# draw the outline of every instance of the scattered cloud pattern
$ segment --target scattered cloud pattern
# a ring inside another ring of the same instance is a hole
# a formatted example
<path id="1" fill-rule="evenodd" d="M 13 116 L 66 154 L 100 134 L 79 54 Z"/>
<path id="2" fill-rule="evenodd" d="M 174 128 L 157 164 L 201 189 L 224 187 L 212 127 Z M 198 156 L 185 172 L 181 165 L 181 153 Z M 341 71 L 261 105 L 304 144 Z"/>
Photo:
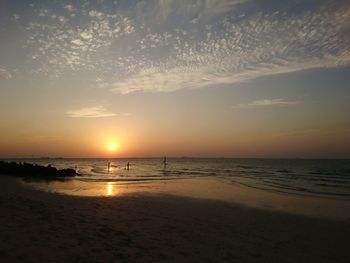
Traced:
<path id="1" fill-rule="evenodd" d="M 301 103 L 298 101 L 288 101 L 284 99 L 280 98 L 276 98 L 278 99 L 271 99 L 255 100 L 255 101 L 243 104 L 237 104 L 232 106 L 233 109 L 246 109 L 260 107 L 274 106 L 278 106 L 295 105 Z"/>
<path id="2" fill-rule="evenodd" d="M 87 107 L 76 110 L 74 110 L 66 112 L 67 116 L 75 118 L 92 118 L 111 117 L 116 116 L 117 114 L 110 112 L 109 112 L 102 106 L 97 106 L 93 107 Z"/>
<path id="3" fill-rule="evenodd" d="M 0 67 L 0 79 L 2 78 L 6 79 L 10 79 L 12 78 L 12 74 L 7 69 L 3 67 Z"/>
<path id="4" fill-rule="evenodd" d="M 96 87 L 110 89 L 113 93 L 124 94 L 135 92 L 167 92 L 183 89 L 192 89 L 231 84 L 267 75 L 285 73 L 314 68 L 348 66 L 350 61 L 350 4 L 346 1 L 284 1 L 278 4 L 269 1 L 247 0 L 192 0 L 117 1 L 111 2 L 82 0 L 60 6 L 28 5 L 36 15 L 31 18 L 18 12 L 12 15 L 12 19 L 26 34 L 21 47 L 28 53 L 23 65 L 31 65 L 31 74 L 60 77 L 68 72 L 75 74 L 86 72 L 95 75 Z M 280 104 L 284 101 L 274 101 Z M 0 75 L 7 75 L 1 71 Z"/>

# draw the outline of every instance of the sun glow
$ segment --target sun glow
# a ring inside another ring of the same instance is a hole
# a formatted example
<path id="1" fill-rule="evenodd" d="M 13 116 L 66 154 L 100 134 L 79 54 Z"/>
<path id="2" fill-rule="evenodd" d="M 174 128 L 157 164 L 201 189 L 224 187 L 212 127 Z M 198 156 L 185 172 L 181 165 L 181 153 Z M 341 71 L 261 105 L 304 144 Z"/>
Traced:
<path id="1" fill-rule="evenodd" d="M 116 144 L 114 143 L 110 143 L 108 146 L 108 150 L 111 152 L 115 152 L 117 149 L 118 148 Z"/>
<path id="2" fill-rule="evenodd" d="M 125 147 L 125 139 L 120 137 L 121 136 L 115 135 L 102 134 L 100 135 L 95 135 L 101 138 L 100 139 L 96 141 L 95 146 L 98 151 L 98 155 L 106 157 L 110 158 L 115 157 L 117 153 L 118 155 L 122 153 Z"/>

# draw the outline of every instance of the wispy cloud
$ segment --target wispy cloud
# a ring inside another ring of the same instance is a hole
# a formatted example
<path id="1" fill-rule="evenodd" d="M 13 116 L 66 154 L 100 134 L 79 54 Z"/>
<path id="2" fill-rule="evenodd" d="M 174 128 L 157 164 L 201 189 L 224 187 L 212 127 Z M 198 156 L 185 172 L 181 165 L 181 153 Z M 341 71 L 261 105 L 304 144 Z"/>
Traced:
<path id="1" fill-rule="evenodd" d="M 295 105 L 300 103 L 300 101 L 288 101 L 284 99 L 280 98 L 276 98 L 278 99 L 270 99 L 256 100 L 252 102 L 240 104 L 233 105 L 232 108 L 235 109 L 245 109 L 261 107 L 276 106 L 280 106 Z"/>
<path id="2" fill-rule="evenodd" d="M 94 107 L 87 107 L 76 110 L 68 111 L 66 113 L 67 116 L 75 118 L 93 118 L 110 117 L 117 116 L 117 114 L 115 113 L 110 112 L 105 108 L 102 106 L 96 106 Z"/>
<path id="3" fill-rule="evenodd" d="M 0 67 L 0 79 L 3 78 L 7 79 L 11 79 L 13 76 L 6 68 Z"/>
<path id="4" fill-rule="evenodd" d="M 152 1 L 152 0 L 147 3 L 153 8 L 147 8 L 148 12 L 143 12 L 143 19 L 148 19 L 148 22 L 166 23 L 170 20 L 172 20 L 174 16 L 181 16 L 182 21 L 196 23 L 209 20 L 216 16 L 222 16 L 231 11 L 238 5 L 250 1 L 248 0 L 181 0 L 158 0 Z"/>

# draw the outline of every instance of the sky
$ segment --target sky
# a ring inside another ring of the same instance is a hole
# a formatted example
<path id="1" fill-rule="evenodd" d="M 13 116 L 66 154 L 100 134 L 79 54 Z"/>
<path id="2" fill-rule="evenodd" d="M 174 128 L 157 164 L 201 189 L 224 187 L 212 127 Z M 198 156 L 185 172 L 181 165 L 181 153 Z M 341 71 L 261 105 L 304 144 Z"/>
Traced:
<path id="1" fill-rule="evenodd" d="M 159 0 L 137 1 L 133 0 L 111 1 L 104 0 L 42 1 L 0 0 L 0 157 L 137 157 L 168 156 L 286 158 L 350 158 L 350 1 L 294 0 L 287 1 L 267 0 Z"/>

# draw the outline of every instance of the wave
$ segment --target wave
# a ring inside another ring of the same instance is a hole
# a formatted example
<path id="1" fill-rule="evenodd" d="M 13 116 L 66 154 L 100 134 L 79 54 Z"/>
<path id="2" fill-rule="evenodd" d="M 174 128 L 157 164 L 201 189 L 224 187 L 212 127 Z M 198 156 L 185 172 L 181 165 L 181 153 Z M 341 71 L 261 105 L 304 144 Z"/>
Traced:
<path id="1" fill-rule="evenodd" d="M 276 172 L 281 173 L 296 173 L 294 171 L 286 169 L 279 169 L 281 170 L 277 170 Z"/>
<path id="2" fill-rule="evenodd" d="M 144 182 L 159 181 L 163 181 L 179 179 L 179 177 L 150 177 L 146 178 L 102 178 L 98 179 L 94 178 L 87 178 L 77 179 L 84 182 L 94 182 L 107 183 L 105 182 L 111 183 L 115 182 L 116 183 L 120 182 L 124 183 L 133 182 Z"/>
<path id="3" fill-rule="evenodd" d="M 241 185 L 250 188 L 261 190 L 286 194 L 305 196 L 316 196 L 320 198 L 329 198 L 333 199 L 349 201 L 350 199 L 350 193 L 329 192 L 313 190 L 305 188 L 297 187 L 292 187 L 279 185 L 277 188 L 273 183 L 269 189 L 268 184 L 260 184 L 248 183 L 235 180 L 229 180 L 233 183 Z"/>

